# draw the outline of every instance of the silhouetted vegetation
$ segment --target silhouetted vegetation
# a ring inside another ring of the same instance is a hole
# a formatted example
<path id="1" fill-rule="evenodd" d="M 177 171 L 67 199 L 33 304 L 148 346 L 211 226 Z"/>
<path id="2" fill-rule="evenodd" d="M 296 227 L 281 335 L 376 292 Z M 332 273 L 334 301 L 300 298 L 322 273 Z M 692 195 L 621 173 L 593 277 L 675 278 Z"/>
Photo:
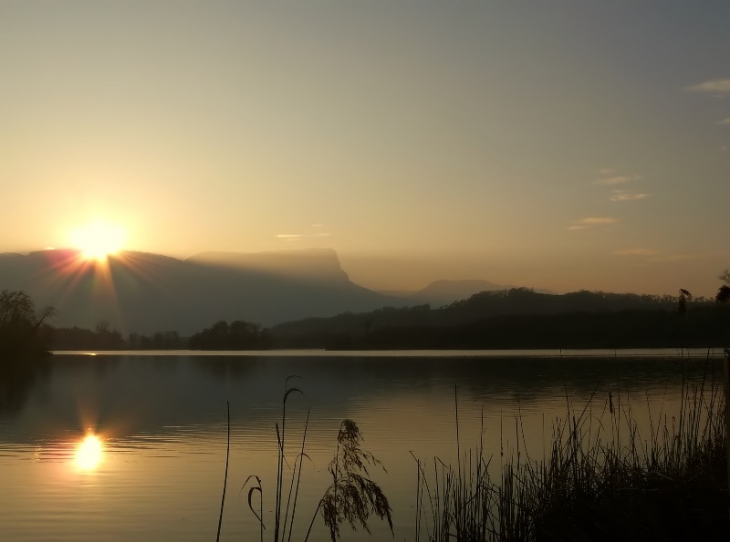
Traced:
<path id="1" fill-rule="evenodd" d="M 53 307 L 48 307 L 37 313 L 33 302 L 29 295 L 21 291 L 13 291 L 3 290 L 0 294 L 0 365 L 14 363 L 21 359 L 29 357 L 37 357 L 48 353 L 48 334 L 43 322 L 55 314 Z"/>
<path id="2" fill-rule="evenodd" d="M 108 323 L 101 322 L 92 330 L 77 327 L 69 328 L 60 328 L 52 330 L 52 346 L 54 350 L 177 350 L 181 349 L 208 350 L 246 350 L 271 348 L 273 344 L 269 331 L 256 324 L 240 321 L 235 321 L 229 324 L 223 320 L 189 338 L 181 337 L 177 331 L 158 332 L 150 336 L 135 333 L 131 333 L 126 340 L 118 330 L 110 328 Z"/>
<path id="3" fill-rule="evenodd" d="M 102 321 L 98 323 L 95 329 L 91 330 L 78 327 L 68 328 L 57 328 L 52 331 L 52 346 L 54 350 L 119 350 L 124 349 L 128 346 L 121 334 L 115 329 L 111 329 L 107 322 Z"/>
<path id="4" fill-rule="evenodd" d="M 718 278 L 724 283 L 719 289 L 716 295 L 716 302 L 726 303 L 730 302 L 730 270 L 725 270 Z"/>
<path id="5" fill-rule="evenodd" d="M 451 327 L 432 325 L 412 325 L 373 327 L 356 332 L 339 332 L 315 331 L 305 335 L 275 335 L 279 345 L 290 347 L 316 347 L 332 349 L 499 349 L 522 348 L 619 348 L 720 347 L 730 343 L 730 307 L 716 306 L 702 306 L 694 309 L 689 318 L 684 318 L 675 311 L 627 311 L 615 313 L 583 313 L 548 315 L 510 315 L 489 317 L 472 323 Z"/>
<path id="6" fill-rule="evenodd" d="M 273 344 L 269 331 L 256 324 L 243 321 L 235 321 L 229 324 L 224 321 L 219 321 L 212 326 L 190 337 L 189 344 L 190 349 L 197 350 L 259 350 L 272 348 Z"/>
<path id="7" fill-rule="evenodd" d="M 188 348 L 188 340 L 180 336 L 176 331 L 158 332 L 151 336 L 143 335 L 136 333 L 131 333 L 126 340 L 118 330 L 110 328 L 107 322 L 102 321 L 92 330 L 78 327 L 68 328 L 54 328 L 50 334 L 51 346 L 53 350 L 175 350 Z"/>
<path id="8" fill-rule="evenodd" d="M 568 402 L 567 415 L 553 424 L 551 448 L 540 460 L 525 454 L 525 442 L 520 443 L 519 423 L 515 428 L 517 443 L 516 453 L 500 456 L 501 479 L 496 481 L 491 478 L 489 466 L 493 458 L 485 456 L 483 443 L 475 450 L 459 454 L 457 465 L 446 465 L 434 458 L 433 465 L 417 460 L 418 484 L 416 499 L 416 541 L 445 542 L 450 540 L 511 541 L 568 540 L 725 540 L 730 524 L 727 511 L 730 504 L 727 476 L 724 402 L 719 381 L 706 378 L 699 382 L 683 384 L 679 417 L 670 418 L 660 411 L 648 435 L 640 435 L 630 397 L 617 389 L 605 399 L 605 403 L 576 409 Z M 610 418 L 606 421 L 593 420 L 594 412 L 603 412 Z M 459 451 L 458 413 L 457 409 L 457 447 Z"/>
<path id="9" fill-rule="evenodd" d="M 347 522 L 354 531 L 359 527 L 370 533 L 367 521 L 372 513 L 382 520 L 386 520 L 393 533 L 392 510 L 388 500 L 378 484 L 371 479 L 368 467 L 382 467 L 381 463 L 372 453 L 362 450 L 361 446 L 363 438 L 358 427 L 354 421 L 347 419 L 342 421 L 337 437 L 337 448 L 334 456 L 328 467 L 332 482 L 319 502 L 315 514 L 320 513 L 330 533 L 331 542 L 335 542 L 340 536 L 340 525 Z M 308 534 L 312 531 L 310 526 Z"/>
<path id="10" fill-rule="evenodd" d="M 164 332 L 158 332 L 150 336 L 133 333 L 130 334 L 127 340 L 127 348 L 133 350 L 175 350 L 188 348 L 188 339 L 180 336 L 177 331 L 172 330 Z"/>
<path id="11" fill-rule="evenodd" d="M 19 411 L 25 403 L 29 392 L 36 381 L 48 369 L 44 359 L 49 353 L 50 328 L 44 323 L 56 312 L 50 306 L 37 313 L 32 299 L 25 292 L 3 290 L 0 294 L 0 413 L 14 413 Z"/>
<path id="12" fill-rule="evenodd" d="M 401 308 L 385 308 L 362 314 L 345 313 L 329 318 L 314 318 L 281 324 L 270 329 L 246 321 L 218 322 L 186 339 L 174 331 L 159 332 L 149 336 L 133 333 L 125 340 L 120 333 L 102 321 L 93 331 L 76 327 L 53 330 L 52 347 L 57 350 L 174 350 L 178 349 L 211 350 L 260 350 L 274 348 L 324 348 L 333 350 L 372 349 L 487 349 L 542 348 L 570 349 L 585 348 L 650 348 L 719 347 L 730 344 L 730 304 L 716 303 L 730 300 L 730 271 L 719 277 L 726 281 L 714 300 L 693 297 L 687 290 L 680 290 L 678 296 L 657 296 L 583 291 L 561 295 L 538 293 L 525 288 L 496 292 L 484 292 L 437 309 L 424 305 Z"/>
<path id="13" fill-rule="evenodd" d="M 502 440 L 499 457 L 486 456 L 483 437 L 476 449 L 463 450 L 460 443 L 458 404 L 456 410 L 456 464 L 449 465 L 437 458 L 427 462 L 416 459 L 417 477 L 414 540 L 434 542 L 462 541 L 621 540 L 724 540 L 730 527 L 725 434 L 725 401 L 709 357 L 701 378 L 683 377 L 678 412 L 674 417 L 662 409 L 650 416 L 649 431 L 641 434 L 638 421 L 644 398 L 638 401 L 619 387 L 610 389 L 602 402 L 594 394 L 587 404 L 576 408 L 566 394 L 567 414 L 553 422 L 552 436 L 540 459 L 530 456 L 519 416 L 515 421 L 513 448 L 508 450 Z M 362 436 L 355 422 L 344 420 L 339 428 L 336 453 L 328 468 L 333 481 L 320 500 L 304 540 L 308 540 L 314 521 L 321 515 L 333 541 L 340 539 L 340 525 L 345 522 L 368 530 L 368 520 L 373 513 L 393 526 L 390 506 L 379 485 L 368 477 L 368 466 L 379 466 L 379 460 L 361 449 Z M 291 540 L 295 522 L 309 418 L 308 413 L 301 442 L 294 444 L 287 461 L 287 400 L 300 389 L 286 388 L 281 423 L 276 425 L 278 461 L 273 528 L 267 531 L 275 541 Z M 263 484 L 254 474 L 246 480 L 249 507 L 260 527 L 260 540 L 264 540 Z"/>
<path id="14" fill-rule="evenodd" d="M 333 349 L 498 349 L 521 348 L 611 348 L 694 347 L 723 346 L 730 343 L 730 309 L 703 298 L 694 298 L 685 290 L 678 296 L 648 296 L 632 294 L 609 294 L 598 292 L 579 292 L 561 295 L 541 294 L 524 288 L 500 292 L 484 292 L 439 309 L 432 309 L 427 305 L 399 309 L 389 308 L 362 314 L 347 313 L 326 319 L 320 318 L 282 324 L 271 329 L 279 347 L 313 347 Z"/>
<path id="15" fill-rule="evenodd" d="M 347 522 L 354 531 L 359 527 L 369 533 L 368 522 L 372 514 L 387 521 L 392 533 L 393 527 L 391 505 L 380 487 L 371 477 L 368 467 L 382 467 L 381 462 L 371 453 L 361 448 L 363 438 L 359 428 L 353 420 L 346 419 L 341 422 L 337 436 L 334 456 L 327 469 L 333 481 L 325 490 L 313 514 L 302 542 L 308 542 L 317 516 L 322 518 L 333 542 L 340 538 L 340 525 Z M 307 432 L 309 424 L 309 410 L 306 417 L 301 443 L 296 443 L 294 461 L 287 460 L 286 436 L 287 418 L 287 402 L 293 394 L 304 395 L 298 387 L 288 387 L 288 381 L 297 375 L 287 376 L 287 386 L 283 394 L 281 424 L 276 423 L 277 449 L 277 479 L 274 487 L 275 495 L 273 530 L 272 535 L 274 542 L 291 542 L 297 513 L 304 458 L 309 459 L 305 451 Z M 264 540 L 264 528 L 263 489 L 260 476 L 250 475 L 243 484 L 242 491 L 251 483 L 248 492 L 248 506 L 259 524 L 260 542 Z M 217 541 L 219 537 L 227 480 L 229 448 L 227 448 L 225 477 Z M 257 494 L 259 498 L 258 509 L 254 506 L 253 497 Z M 230 416 L 227 431 L 230 444 Z M 286 470 L 291 470 L 290 478 L 286 481 Z"/>
<path id="16" fill-rule="evenodd" d="M 582 291 L 558 295 L 541 293 L 525 288 L 514 288 L 509 290 L 481 292 L 470 297 L 439 308 L 423 305 L 399 308 L 387 307 L 366 313 L 345 313 L 329 318 L 310 318 L 278 325 L 271 329 L 278 334 L 295 335 L 325 330 L 329 332 L 361 332 L 367 327 L 373 328 L 391 326 L 457 326 L 493 316 L 516 315 L 544 315 L 582 313 L 609 313 L 625 311 L 647 311 L 656 310 L 675 311 L 680 297 L 667 295 L 663 296 Z M 700 297 L 689 300 L 688 307 L 711 305 L 711 300 Z"/>

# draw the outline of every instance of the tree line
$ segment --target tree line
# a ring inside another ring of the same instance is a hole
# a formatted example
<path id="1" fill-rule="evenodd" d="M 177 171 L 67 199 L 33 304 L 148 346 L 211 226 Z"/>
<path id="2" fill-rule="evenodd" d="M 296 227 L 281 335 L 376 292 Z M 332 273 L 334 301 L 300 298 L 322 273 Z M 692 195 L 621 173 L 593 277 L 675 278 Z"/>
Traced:
<path id="1" fill-rule="evenodd" d="M 31 357 L 35 358 L 47 355 L 53 350 L 167 350 L 186 349 L 229 350 L 266 349 L 274 345 L 270 332 L 260 325 L 239 320 L 230 323 L 221 321 L 189 337 L 183 337 L 173 330 L 146 335 L 131 332 L 126 338 L 106 321 L 99 322 L 93 330 L 76 326 L 69 328 L 57 328 L 49 325 L 49 319 L 55 315 L 56 310 L 49 306 L 37 312 L 31 297 L 26 292 L 3 290 L 0 294 L 0 367 Z"/>
<path id="2" fill-rule="evenodd" d="M 718 277 L 723 283 L 714 298 L 694 297 L 689 291 L 682 289 L 677 296 L 661 296 L 582 291 L 559 295 L 539 293 L 527 288 L 516 288 L 503 291 L 478 293 L 469 298 L 435 309 L 427 305 L 402 308 L 385 308 L 366 313 L 346 313 L 328 318 L 312 318 L 277 325 L 271 330 L 278 346 L 289 348 L 368 349 L 459 349 L 688 347 L 727 346 L 730 342 L 730 311 L 726 305 L 730 298 L 730 269 Z"/>
<path id="3" fill-rule="evenodd" d="M 588 349 L 726 347 L 730 342 L 730 306 L 711 306 L 689 310 L 686 318 L 676 311 L 657 310 L 649 311 L 624 311 L 613 313 L 574 313 L 551 315 L 518 315 L 492 316 L 473 322 L 456 326 L 412 325 L 375 327 L 355 333 L 319 331 L 300 335 L 276 336 L 278 346 L 288 348 L 321 348 L 335 350 L 461 349 Z"/>
<path id="4" fill-rule="evenodd" d="M 94 330 L 76 327 L 70 328 L 59 328 L 51 330 L 51 344 L 54 350 L 182 350 L 186 349 L 199 350 L 240 350 L 267 349 L 273 347 L 273 341 L 268 330 L 257 324 L 239 320 L 231 322 L 221 321 L 189 337 L 185 337 L 173 330 L 146 335 L 132 332 L 125 338 L 117 329 L 111 329 L 106 321 L 99 323 Z"/>
<path id="5" fill-rule="evenodd" d="M 31 298 L 23 292 L 0 291 L 0 360 L 42 355 L 50 350 L 260 350 L 276 348 L 375 349 L 445 349 L 683 347 L 727 346 L 730 342 L 730 273 L 728 269 L 719 278 L 723 283 L 714 299 L 696 298 L 685 289 L 676 296 L 654 296 L 583 291 L 560 295 L 537 293 L 530 289 L 520 288 L 497 292 L 483 292 L 437 309 L 425 305 L 403 308 L 385 308 L 362 314 L 345 313 L 329 318 L 312 318 L 283 324 L 267 329 L 258 324 L 240 320 L 232 322 L 220 321 L 187 338 L 173 330 L 147 335 L 132 333 L 125 337 L 103 320 L 92 330 L 78 327 L 54 329 L 47 321 L 56 313 L 51 306 L 37 311 Z"/>

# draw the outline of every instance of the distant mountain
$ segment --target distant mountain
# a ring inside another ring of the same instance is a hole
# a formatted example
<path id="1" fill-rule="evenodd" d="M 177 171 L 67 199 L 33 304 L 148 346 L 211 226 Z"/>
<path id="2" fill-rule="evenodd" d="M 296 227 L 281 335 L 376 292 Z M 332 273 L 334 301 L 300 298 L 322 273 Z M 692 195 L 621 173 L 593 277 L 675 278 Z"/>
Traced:
<path id="1" fill-rule="evenodd" d="M 352 284 L 348 276 L 342 269 L 336 252 L 331 249 L 305 249 L 301 250 L 251 253 L 219 252 L 204 252 L 188 258 L 187 262 L 204 265 L 258 272 L 284 278 L 314 282 L 347 283 Z"/>
<path id="2" fill-rule="evenodd" d="M 431 283 L 423 289 L 416 291 L 379 290 L 379 293 L 392 297 L 402 298 L 406 306 L 429 304 L 433 308 L 438 308 L 459 301 L 467 299 L 472 296 L 481 292 L 489 292 L 506 291 L 517 288 L 512 285 L 502 285 L 483 280 L 473 279 L 475 280 L 438 280 Z M 536 293 L 552 294 L 552 291 L 536 289 Z"/>
<path id="3" fill-rule="evenodd" d="M 368 311 L 387 305 L 403 305 L 404 301 L 382 295 L 352 283 L 341 267 L 336 253 L 332 250 L 304 250 L 249 254 L 206 252 L 184 260 L 148 253 L 129 251 L 109 257 L 106 265 L 86 260 L 76 250 L 45 250 L 24 255 L 13 253 L 0 254 L 0 289 L 23 290 L 32 296 L 38 306 L 53 305 L 59 312 L 53 323 L 57 326 L 93 327 L 102 320 L 124 332 L 148 333 L 170 329 L 186 334 L 198 331 L 219 320 L 247 320 L 269 326 L 280 322 L 314 316 L 330 316 L 347 311 Z"/>
<path id="4" fill-rule="evenodd" d="M 495 291 L 508 290 L 513 287 L 500 285 L 484 280 L 438 280 L 430 284 L 424 288 L 407 296 L 407 299 L 417 304 L 429 304 L 433 307 L 438 307 L 450 304 L 456 301 L 466 299 L 477 293 L 484 291 Z"/>

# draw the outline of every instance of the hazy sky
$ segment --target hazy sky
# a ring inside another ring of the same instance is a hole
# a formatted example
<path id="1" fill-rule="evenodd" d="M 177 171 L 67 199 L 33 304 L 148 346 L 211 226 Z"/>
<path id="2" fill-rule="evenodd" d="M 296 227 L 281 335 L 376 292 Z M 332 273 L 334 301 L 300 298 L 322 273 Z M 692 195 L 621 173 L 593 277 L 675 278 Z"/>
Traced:
<path id="1" fill-rule="evenodd" d="M 98 219 L 126 229 L 126 247 L 184 257 L 205 250 L 253 251 L 313 247 L 334 247 L 354 281 L 378 288 L 419 287 L 436 278 L 475 278 L 561 290 L 581 288 L 675 293 L 680 286 L 710 295 L 718 285 L 716 276 L 730 261 L 730 1 L 541 1 L 368 2 L 64 1 L 0 0 L 0 250 L 22 251 L 70 244 L 70 232 Z"/>

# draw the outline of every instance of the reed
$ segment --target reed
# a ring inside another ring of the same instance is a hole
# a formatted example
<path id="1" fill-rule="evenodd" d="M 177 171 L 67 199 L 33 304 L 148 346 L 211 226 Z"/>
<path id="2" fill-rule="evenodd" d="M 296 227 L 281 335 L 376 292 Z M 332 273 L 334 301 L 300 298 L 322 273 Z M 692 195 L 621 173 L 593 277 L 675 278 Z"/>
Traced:
<path id="1" fill-rule="evenodd" d="M 228 477 L 228 473 L 230 450 L 230 405 L 228 400 L 226 404 L 227 408 L 227 437 L 226 456 L 224 480 L 221 501 L 221 505 L 216 538 L 216 542 L 219 542 L 222 524 L 224 509 Z"/>
<path id="2" fill-rule="evenodd" d="M 415 540 L 441 541 L 594 540 L 647 540 L 710 539 L 725 540 L 730 527 L 727 512 L 730 499 L 727 488 L 724 396 L 720 382 L 710 370 L 709 359 L 700 380 L 682 379 L 680 413 L 672 417 L 662 408 L 656 417 L 651 411 L 647 393 L 644 406 L 625 390 L 612 389 L 602 401 L 595 393 L 582 409 L 576 408 L 566 393 L 566 415 L 553 423 L 550 447 L 542 459 L 532 459 L 527 454 L 520 416 L 515 419 L 516 450 L 505 455 L 502 435 L 499 480 L 492 479 L 488 470 L 493 457 L 486 457 L 482 439 L 477 447 L 463 452 L 459 440 L 458 402 L 455 406 L 459 456 L 456 467 L 434 458 L 427 472 L 424 462 L 416 458 L 417 475 Z M 649 433 L 642 436 L 636 416 L 638 408 L 648 408 L 650 414 Z"/>
<path id="3" fill-rule="evenodd" d="M 303 541 L 308 541 L 317 518 L 321 517 L 333 542 L 339 539 L 341 525 L 346 522 L 354 530 L 361 528 L 369 533 L 369 519 L 373 515 L 387 521 L 392 532 L 393 528 L 391 507 L 387 498 L 378 484 L 371 478 L 370 469 L 375 468 L 385 470 L 380 461 L 371 453 L 362 449 L 363 437 L 356 423 L 346 419 L 341 422 L 336 441 L 336 450 L 328 468 L 332 481 L 324 491 L 313 513 Z M 286 382 L 282 403 L 281 423 L 275 425 L 277 440 L 277 471 L 272 538 L 273 542 L 291 542 L 297 513 L 302 476 L 303 459 L 310 459 L 305 450 L 310 413 L 308 409 L 304 425 L 302 439 L 298 446 L 296 455 L 291 463 L 287 458 L 287 404 L 293 394 L 305 395 L 299 388 L 289 387 L 289 377 Z M 260 478 L 256 475 L 250 475 L 241 488 L 241 492 L 248 487 L 247 499 L 249 508 L 259 524 L 260 541 L 263 542 L 265 530 L 263 508 L 264 492 Z M 258 511 L 255 506 L 254 498 L 258 494 Z M 223 493 L 225 500 L 225 481 Z"/>

